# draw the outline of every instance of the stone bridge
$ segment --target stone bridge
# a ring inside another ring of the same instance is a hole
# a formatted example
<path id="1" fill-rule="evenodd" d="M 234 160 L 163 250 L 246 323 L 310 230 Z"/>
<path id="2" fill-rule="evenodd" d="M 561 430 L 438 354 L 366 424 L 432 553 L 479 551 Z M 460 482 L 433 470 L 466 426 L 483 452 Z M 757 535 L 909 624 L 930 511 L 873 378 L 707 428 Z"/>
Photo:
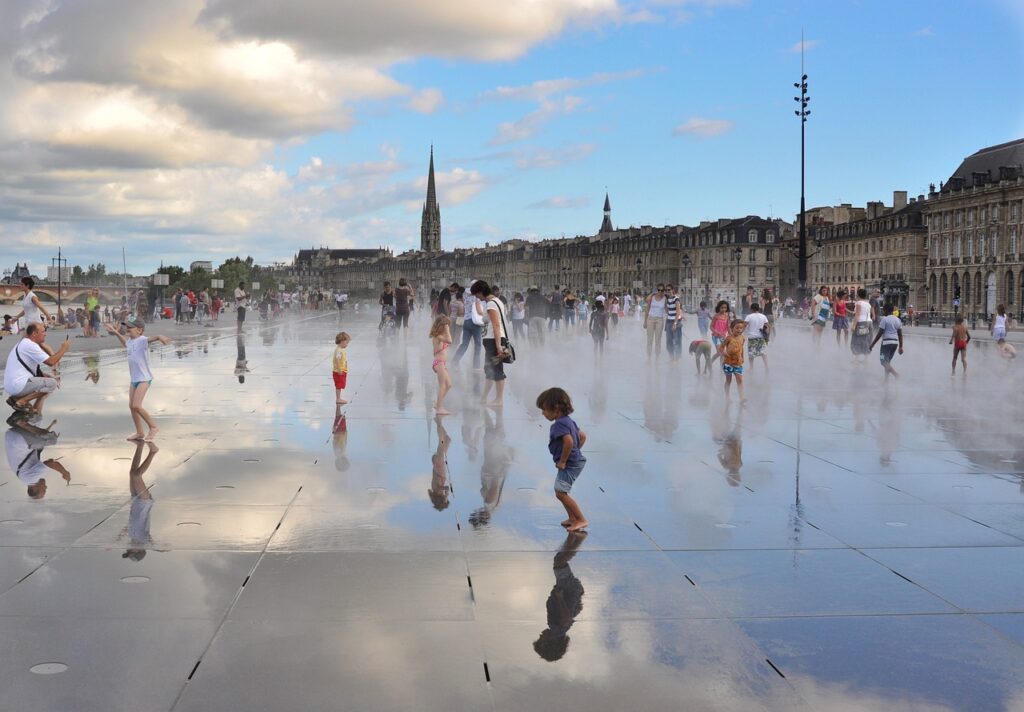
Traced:
<path id="1" fill-rule="evenodd" d="M 120 303 L 122 296 L 126 294 L 124 287 L 111 286 L 61 285 L 61 301 L 76 304 L 83 303 L 88 292 L 94 288 L 99 290 L 101 304 Z M 33 290 L 42 302 L 57 303 L 57 285 L 37 283 Z M 0 303 L 10 304 L 21 299 L 23 293 L 19 286 L 2 284 L 0 288 Z M 128 293 L 135 291 L 139 287 L 128 287 Z"/>

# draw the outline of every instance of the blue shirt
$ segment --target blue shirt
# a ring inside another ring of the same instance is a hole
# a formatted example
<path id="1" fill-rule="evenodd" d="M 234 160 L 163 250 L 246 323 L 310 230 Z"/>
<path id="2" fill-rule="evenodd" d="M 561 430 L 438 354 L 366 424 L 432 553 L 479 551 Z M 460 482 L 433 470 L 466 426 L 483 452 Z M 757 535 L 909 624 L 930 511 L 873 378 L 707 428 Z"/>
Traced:
<path id="1" fill-rule="evenodd" d="M 580 442 L 578 425 L 568 415 L 563 415 L 551 423 L 549 449 L 555 463 L 558 463 L 561 457 L 563 446 L 562 439 L 565 434 L 570 434 L 573 439 L 573 447 L 567 460 L 567 465 L 576 465 L 582 457 L 579 447 Z"/>

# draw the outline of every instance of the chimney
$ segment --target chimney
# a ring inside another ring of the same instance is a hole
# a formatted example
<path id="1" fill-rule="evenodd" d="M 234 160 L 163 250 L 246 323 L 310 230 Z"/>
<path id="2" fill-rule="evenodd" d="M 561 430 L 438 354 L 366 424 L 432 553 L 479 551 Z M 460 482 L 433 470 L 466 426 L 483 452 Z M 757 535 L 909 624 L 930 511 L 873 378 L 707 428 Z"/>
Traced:
<path id="1" fill-rule="evenodd" d="M 916 198 L 912 196 L 910 197 L 909 198 L 909 204 L 913 205 L 914 204 L 916 203 L 917 198 Z"/>
<path id="2" fill-rule="evenodd" d="M 907 206 L 908 194 L 904 189 L 903 191 L 893 191 L 893 212 L 897 212 Z"/>
<path id="3" fill-rule="evenodd" d="M 880 201 L 868 201 L 866 209 L 867 219 L 874 219 L 880 216 L 885 205 Z"/>
<path id="4" fill-rule="evenodd" d="M 925 198 L 926 197 L 922 194 L 917 195 L 917 199 L 918 203 L 923 202 Z"/>

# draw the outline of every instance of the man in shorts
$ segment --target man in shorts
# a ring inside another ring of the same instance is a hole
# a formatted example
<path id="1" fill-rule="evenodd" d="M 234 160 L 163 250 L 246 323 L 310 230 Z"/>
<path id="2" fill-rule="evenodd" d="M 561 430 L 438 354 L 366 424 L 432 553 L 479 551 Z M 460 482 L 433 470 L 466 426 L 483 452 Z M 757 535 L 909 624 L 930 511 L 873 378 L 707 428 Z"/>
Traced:
<path id="1" fill-rule="evenodd" d="M 240 282 L 234 293 L 235 304 L 236 308 L 236 315 L 238 328 L 241 329 L 245 320 L 246 308 L 248 304 L 248 296 L 244 288 L 244 282 Z"/>
<path id="2" fill-rule="evenodd" d="M 56 366 L 67 352 L 71 343 L 66 339 L 59 349 L 50 355 L 43 348 L 46 336 L 46 326 L 39 322 L 30 322 L 26 328 L 24 338 L 10 351 L 4 371 L 4 390 L 8 394 L 7 403 L 17 411 L 41 412 L 43 403 L 48 395 L 57 389 L 58 383 L 55 378 L 42 375 L 39 365 Z"/>

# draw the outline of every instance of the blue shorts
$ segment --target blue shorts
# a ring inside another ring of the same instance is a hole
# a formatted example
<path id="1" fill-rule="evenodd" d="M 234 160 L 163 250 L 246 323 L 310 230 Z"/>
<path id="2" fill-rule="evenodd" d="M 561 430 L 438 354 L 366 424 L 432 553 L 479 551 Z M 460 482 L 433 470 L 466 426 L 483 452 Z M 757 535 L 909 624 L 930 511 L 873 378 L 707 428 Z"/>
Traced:
<path id="1" fill-rule="evenodd" d="M 995 340 L 1005 339 L 1006 335 L 1006 331 L 1005 327 L 994 327 L 992 335 Z"/>
<path id="2" fill-rule="evenodd" d="M 576 463 L 567 465 L 566 469 L 558 469 L 554 486 L 555 492 L 569 493 L 574 483 L 581 473 L 587 461 L 585 457 L 581 455 L 579 460 Z"/>
<path id="3" fill-rule="evenodd" d="M 151 385 L 152 381 L 153 380 L 149 380 L 145 381 L 131 382 L 131 389 L 135 389 L 136 388 L 143 383 L 148 384 L 146 385 Z"/>
<path id="4" fill-rule="evenodd" d="M 728 374 L 743 375 L 743 365 L 734 366 L 726 364 L 723 364 L 723 373 Z"/>
<path id="5" fill-rule="evenodd" d="M 879 354 L 881 364 L 885 365 L 891 362 L 898 348 L 898 343 L 888 343 L 890 344 L 882 343 Z"/>

